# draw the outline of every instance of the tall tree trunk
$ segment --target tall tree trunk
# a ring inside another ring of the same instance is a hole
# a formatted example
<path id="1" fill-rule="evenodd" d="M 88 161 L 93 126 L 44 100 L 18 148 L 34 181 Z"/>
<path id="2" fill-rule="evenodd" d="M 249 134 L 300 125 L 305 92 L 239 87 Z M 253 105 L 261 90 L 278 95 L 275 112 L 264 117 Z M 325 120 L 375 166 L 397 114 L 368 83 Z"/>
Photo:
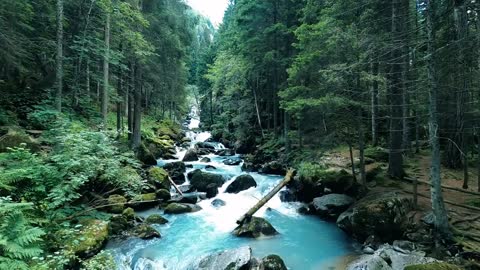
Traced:
<path id="1" fill-rule="evenodd" d="M 465 40 L 467 36 L 467 14 L 465 4 L 465 0 L 454 0 L 454 18 L 456 33 L 457 69 L 456 67 L 457 72 L 454 76 L 456 84 L 460 84 L 460 87 L 455 89 L 456 109 L 454 123 L 453 123 L 455 132 L 453 137 L 448 141 L 447 145 L 445 163 L 446 166 L 453 169 L 457 169 L 461 167 L 463 162 L 462 152 L 466 152 L 461 149 L 458 149 L 464 145 L 463 141 L 464 133 L 464 116 L 467 104 L 465 99 L 468 90 L 466 68 L 467 67 L 465 53 Z"/>
<path id="2" fill-rule="evenodd" d="M 128 138 L 131 142 L 132 138 L 134 121 L 133 113 L 134 101 L 133 94 L 134 96 L 136 82 L 135 77 L 135 72 L 136 68 L 134 62 L 132 62 L 131 65 L 130 72 L 131 70 L 130 80 L 131 78 L 130 85 L 130 89 L 128 99 L 128 117 L 127 115 L 128 121 Z"/>
<path id="3" fill-rule="evenodd" d="M 392 51 L 391 59 L 390 82 L 390 99 L 391 105 L 390 128 L 390 146 L 388 171 L 389 175 L 395 178 L 401 178 L 404 176 L 403 165 L 402 147 L 403 129 L 403 111 L 402 96 L 403 94 L 401 77 L 403 64 L 398 62 L 402 53 L 402 48 L 397 44 L 393 44 L 394 48 Z M 401 43 L 402 38 L 402 26 L 400 12 L 401 4 L 400 0 L 393 0 L 392 7 L 392 32 L 394 40 Z"/>
<path id="4" fill-rule="evenodd" d="M 440 144 L 438 134 L 439 130 L 437 110 L 437 104 L 438 88 L 437 77 L 435 67 L 435 61 L 433 57 L 435 50 L 434 46 L 435 36 L 433 21 L 434 8 L 432 4 L 433 0 L 426 0 L 427 7 L 426 8 L 427 43 L 428 47 L 427 60 L 429 87 L 429 138 L 431 146 L 431 166 L 430 170 L 431 192 L 431 199 L 434 217 L 434 224 L 435 234 L 437 241 L 441 241 L 443 239 L 451 239 L 452 235 L 449 226 L 447 212 L 444 204 L 442 192 L 440 168 L 441 168 L 440 159 Z"/>
<path id="5" fill-rule="evenodd" d="M 87 59 L 86 66 L 86 91 L 87 95 L 91 96 L 90 82 L 91 84 L 90 79 L 90 63 L 89 59 Z"/>
<path id="6" fill-rule="evenodd" d="M 56 17 L 57 23 L 57 44 L 56 67 L 56 94 L 55 98 L 56 108 L 60 113 L 62 109 L 62 101 L 63 79 L 63 34 L 64 36 L 63 25 L 64 15 L 63 0 L 57 0 L 57 19 Z"/>
<path id="7" fill-rule="evenodd" d="M 410 20 L 410 9 L 409 4 L 410 0 L 402 0 L 402 10 L 401 15 L 403 23 L 402 31 L 402 35 L 404 42 L 403 50 L 402 51 L 403 57 L 401 58 L 403 62 L 402 81 L 402 99 L 403 109 L 402 114 L 403 118 L 402 127 L 403 127 L 402 144 L 403 152 L 410 153 L 411 146 L 410 129 L 410 119 L 411 115 L 410 102 L 410 96 L 409 92 L 410 84 L 410 54 L 411 41 L 410 38 L 411 27 Z"/>
<path id="8" fill-rule="evenodd" d="M 122 101 L 121 97 L 123 96 L 123 76 L 122 69 L 119 65 L 118 69 L 117 80 L 117 94 L 118 96 L 116 104 L 117 127 L 117 137 L 120 138 L 122 130 L 122 115 L 123 117 Z M 120 52 L 121 50 L 121 44 L 120 46 Z"/>
<path id="9" fill-rule="evenodd" d="M 134 117 L 134 125 L 132 143 L 132 147 L 137 150 L 139 146 L 140 148 L 141 140 L 141 125 L 142 103 L 142 97 L 143 85 L 141 68 L 137 67 L 137 79 L 138 85 L 135 90 L 135 94 Z"/>
<path id="10" fill-rule="evenodd" d="M 110 33 L 111 15 L 109 11 L 107 11 L 106 17 L 105 34 L 104 38 L 105 46 L 105 50 L 103 68 L 103 89 L 101 109 L 102 116 L 103 120 L 103 124 L 105 129 L 107 128 L 107 121 L 108 107 L 109 97 L 108 93 L 109 89 L 109 69 L 110 47 Z"/>
<path id="11" fill-rule="evenodd" d="M 371 97 L 371 114 L 372 120 L 371 118 L 372 124 L 371 122 L 372 130 L 372 145 L 377 147 L 378 143 L 378 130 L 377 132 L 378 125 L 377 121 L 378 115 L 378 81 L 375 79 L 372 84 Z M 379 63 L 375 61 L 372 65 L 372 72 L 374 76 L 377 76 L 379 71 Z"/>
<path id="12" fill-rule="evenodd" d="M 352 143 L 348 140 L 347 141 L 349 148 L 349 154 L 351 163 L 351 167 L 352 175 L 355 181 L 357 180 L 356 176 L 355 165 L 353 151 Z"/>
<path id="13" fill-rule="evenodd" d="M 284 137 L 286 152 L 289 153 L 290 153 L 290 142 L 289 137 L 290 121 L 288 112 L 285 109 L 284 111 Z"/>

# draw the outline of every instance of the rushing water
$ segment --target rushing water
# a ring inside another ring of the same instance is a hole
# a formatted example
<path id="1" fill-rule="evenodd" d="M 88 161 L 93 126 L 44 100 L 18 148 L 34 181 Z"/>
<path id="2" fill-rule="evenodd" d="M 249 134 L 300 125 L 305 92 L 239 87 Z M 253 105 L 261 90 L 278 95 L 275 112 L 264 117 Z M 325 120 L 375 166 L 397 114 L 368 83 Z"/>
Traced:
<path id="1" fill-rule="evenodd" d="M 114 254 L 117 262 L 122 265 L 120 269 L 151 270 L 163 269 L 174 270 L 186 269 L 189 264 L 214 251 L 237 248 L 243 246 L 250 246 L 253 251 L 253 255 L 260 258 L 270 254 L 276 254 L 282 257 L 289 269 L 310 270 L 327 269 L 334 264 L 336 260 L 352 252 L 353 248 L 352 243 L 342 231 L 337 228 L 335 224 L 326 222 L 314 216 L 299 215 L 296 210 L 300 205 L 296 203 L 282 203 L 277 195 L 254 215 L 266 218 L 280 233 L 276 237 L 255 240 L 235 237 L 230 233 L 236 226 L 236 220 L 242 215 L 275 186 L 283 178 L 279 176 L 251 173 L 257 183 L 257 187 L 235 194 L 223 193 L 226 188 L 236 176 L 242 174 L 241 166 L 227 166 L 221 162 L 226 158 L 213 155 L 209 155 L 211 163 L 188 162 L 194 166 L 190 170 L 199 168 L 205 170 L 206 164 L 216 166 L 216 170 L 208 169 L 209 172 L 220 174 L 230 179 L 219 191 L 219 195 L 215 198 L 197 203 L 204 209 L 198 212 L 180 215 L 164 215 L 169 220 L 168 224 L 155 226 L 160 232 L 163 238 L 145 241 L 138 239 L 119 240 L 110 242 L 108 247 Z M 193 139 L 192 145 L 198 141 L 205 141 L 210 135 L 205 132 L 199 133 L 189 132 L 188 136 Z M 226 205 L 217 209 L 211 205 L 212 200 L 219 198 L 225 201 Z M 154 213 L 162 214 L 162 210 L 152 209 L 138 214 L 145 217 Z M 178 149 L 178 158 L 182 159 L 185 149 Z M 172 161 L 158 161 L 160 166 Z M 219 143 L 218 148 L 224 147 Z"/>

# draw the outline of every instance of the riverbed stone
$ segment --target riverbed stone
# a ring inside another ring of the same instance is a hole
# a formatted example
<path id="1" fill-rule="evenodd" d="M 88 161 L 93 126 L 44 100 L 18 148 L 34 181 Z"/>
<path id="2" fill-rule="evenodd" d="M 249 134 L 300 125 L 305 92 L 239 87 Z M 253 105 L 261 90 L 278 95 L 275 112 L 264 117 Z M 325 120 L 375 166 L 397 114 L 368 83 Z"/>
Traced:
<path id="1" fill-rule="evenodd" d="M 337 218 L 340 214 L 346 210 L 353 204 L 355 200 L 347 195 L 341 194 L 328 194 L 321 197 L 318 197 L 314 199 L 312 204 L 317 214 L 323 217 L 332 218 Z"/>
<path id="2" fill-rule="evenodd" d="M 169 180 L 169 176 L 168 172 L 164 169 L 159 167 L 153 167 L 148 170 L 148 176 L 149 182 L 155 186 L 155 188 L 160 189 L 170 190 L 171 186 L 171 184 Z"/>
<path id="3" fill-rule="evenodd" d="M 267 270 L 287 270 L 287 268 L 284 262 L 280 256 L 271 254 L 267 256 L 262 259 L 260 265 L 260 269 Z"/>
<path id="4" fill-rule="evenodd" d="M 123 215 L 114 215 L 110 217 L 109 228 L 109 230 L 112 235 L 119 235 L 133 226 L 133 224 Z"/>
<path id="5" fill-rule="evenodd" d="M 182 160 L 183 161 L 185 162 L 198 161 L 198 155 L 196 150 L 192 148 L 192 149 L 187 150 L 187 153 L 186 151 L 185 155 Z"/>
<path id="6" fill-rule="evenodd" d="M 170 203 L 165 209 L 165 214 L 180 214 L 194 212 L 200 211 L 202 208 L 199 206 L 191 204 L 175 203 Z"/>
<path id="7" fill-rule="evenodd" d="M 238 193 L 242 191 L 246 190 L 252 187 L 256 187 L 257 183 L 256 182 L 252 176 L 247 174 L 243 174 L 243 175 L 238 176 L 227 188 L 225 192 L 228 193 Z"/>
<path id="8" fill-rule="evenodd" d="M 455 265 L 450 264 L 443 262 L 436 262 L 432 263 L 416 265 L 411 265 L 404 268 L 404 270 L 460 270 L 464 269 L 460 267 Z"/>
<path id="9" fill-rule="evenodd" d="M 129 221 L 133 220 L 135 216 L 135 212 L 133 208 L 129 207 L 125 209 L 124 210 L 122 213 L 123 216 Z"/>
<path id="10" fill-rule="evenodd" d="M 163 167 L 169 174 L 172 179 L 175 183 L 176 184 L 183 184 L 185 181 L 185 177 L 184 173 L 186 172 L 186 167 L 184 162 L 180 161 L 175 162 L 168 163 L 163 166 Z"/>
<path id="11" fill-rule="evenodd" d="M 146 146 L 142 143 L 140 145 L 135 151 L 137 157 L 140 161 L 146 165 L 157 165 L 157 161 L 155 157 Z"/>
<path id="12" fill-rule="evenodd" d="M 340 228 L 353 236 L 358 240 L 363 241 L 368 237 L 373 235 L 382 241 L 391 241 L 402 238 L 407 229 L 409 219 L 407 215 L 413 209 L 413 205 L 411 196 L 393 190 L 392 192 L 372 193 L 359 201 L 338 217 L 337 224 Z"/>
<path id="13" fill-rule="evenodd" d="M 211 203 L 212 206 L 216 208 L 218 208 L 222 207 L 226 205 L 226 202 L 224 200 L 220 199 L 214 199 Z"/>
<path id="14" fill-rule="evenodd" d="M 233 166 L 240 165 L 242 161 L 240 158 L 228 158 L 223 161 L 223 164 L 230 166 Z"/>
<path id="15" fill-rule="evenodd" d="M 110 195 L 107 200 L 109 207 L 108 206 L 108 211 L 115 214 L 119 214 L 122 213 L 125 208 L 125 204 L 127 203 L 127 199 L 123 196 L 122 195 L 114 194 L 115 195 Z"/>
<path id="16" fill-rule="evenodd" d="M 150 224 L 164 224 L 168 223 L 168 220 L 160 215 L 158 214 L 152 214 L 145 219 L 145 223 Z"/>
<path id="17" fill-rule="evenodd" d="M 171 199 L 171 194 L 169 190 L 164 189 L 160 189 L 156 191 L 156 198 L 160 200 L 167 201 Z"/>
<path id="18" fill-rule="evenodd" d="M 133 229 L 132 234 L 132 235 L 140 238 L 146 240 L 148 239 L 159 238 L 161 237 L 160 233 L 154 228 L 151 226 L 147 224 L 141 224 L 139 225 Z"/>
<path id="19" fill-rule="evenodd" d="M 252 257 L 252 251 L 250 247 L 246 246 L 237 249 L 221 251 L 213 254 L 208 255 L 204 257 L 199 261 L 195 263 L 187 269 L 206 270 L 237 270 L 248 269 L 249 264 Z"/>
<path id="20" fill-rule="evenodd" d="M 202 157 L 204 158 L 200 159 L 200 162 L 207 163 L 211 162 L 211 159 L 207 157 Z"/>
<path id="21" fill-rule="evenodd" d="M 215 153 L 219 156 L 231 156 L 235 155 L 235 151 L 231 149 L 223 149 L 219 150 Z"/>
<path id="22" fill-rule="evenodd" d="M 219 192 L 218 189 L 218 185 L 215 183 L 211 183 L 207 185 L 206 190 L 206 197 L 208 198 L 212 198 L 217 196 Z"/>
<path id="23" fill-rule="evenodd" d="M 192 188 L 197 190 L 197 191 L 210 193 L 210 197 L 208 193 L 207 196 L 210 199 L 212 194 L 211 194 L 213 187 L 217 188 L 222 186 L 224 184 L 225 180 L 221 175 L 202 171 L 200 170 L 196 170 L 190 173 L 189 174 L 190 183 L 192 186 Z"/>
<path id="24" fill-rule="evenodd" d="M 234 235 L 239 237 L 254 238 L 258 238 L 264 236 L 272 236 L 278 234 L 276 230 L 268 221 L 263 218 L 257 217 L 251 217 L 250 220 L 247 220 L 233 231 Z"/>

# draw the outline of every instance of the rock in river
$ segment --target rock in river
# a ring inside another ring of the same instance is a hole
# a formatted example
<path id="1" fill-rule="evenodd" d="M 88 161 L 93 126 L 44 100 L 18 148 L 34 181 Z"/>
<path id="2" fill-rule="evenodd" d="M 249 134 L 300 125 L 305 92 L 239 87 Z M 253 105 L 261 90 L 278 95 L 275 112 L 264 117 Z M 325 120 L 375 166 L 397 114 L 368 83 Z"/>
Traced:
<path id="1" fill-rule="evenodd" d="M 186 172 L 186 168 L 185 163 L 184 163 L 180 161 L 176 161 L 178 162 L 173 162 L 165 164 L 163 168 L 168 172 L 173 181 L 177 184 L 182 184 L 185 182 L 185 178 L 184 173 Z"/>
<path id="2" fill-rule="evenodd" d="M 275 228 L 266 220 L 262 218 L 258 217 L 251 217 L 250 221 L 245 221 L 242 225 L 238 227 L 233 231 L 234 235 L 241 237 L 254 238 L 258 238 L 264 236 L 272 236 L 278 234 Z"/>
<path id="3" fill-rule="evenodd" d="M 191 204 L 171 203 L 165 208 L 165 214 L 179 214 L 192 212 L 196 212 L 201 210 L 201 207 L 196 205 Z"/>
<path id="4" fill-rule="evenodd" d="M 220 199 L 214 199 L 211 203 L 211 205 L 215 207 L 215 208 L 219 208 L 226 205 L 226 202 Z"/>
<path id="5" fill-rule="evenodd" d="M 232 250 L 227 250 L 206 256 L 199 261 L 188 267 L 188 269 L 203 270 L 233 270 L 248 269 L 249 264 L 252 257 L 252 251 L 250 247 L 247 246 Z"/>
<path id="6" fill-rule="evenodd" d="M 235 166 L 241 164 L 242 160 L 238 158 L 228 158 L 223 161 L 224 164 L 230 166 Z"/>
<path id="7" fill-rule="evenodd" d="M 312 204 L 318 215 L 325 217 L 333 218 L 337 218 L 342 212 L 346 210 L 354 203 L 354 199 L 346 195 L 342 194 L 330 194 L 318 197 L 314 199 Z"/>
<path id="8" fill-rule="evenodd" d="M 185 162 L 193 161 L 197 161 L 198 159 L 197 151 L 194 149 L 189 149 L 186 153 L 183 159 L 181 160 Z"/>
<path id="9" fill-rule="evenodd" d="M 258 185 L 257 184 L 252 176 L 247 174 L 245 174 L 237 177 L 227 188 L 225 192 L 228 193 L 238 193 L 244 190 L 246 190 L 252 187 L 256 187 Z"/>
<path id="10" fill-rule="evenodd" d="M 260 264 L 261 266 L 260 270 L 261 269 L 266 270 L 287 270 L 287 268 L 283 260 L 277 255 L 268 255 L 262 259 Z"/>
<path id="11" fill-rule="evenodd" d="M 192 188 L 198 191 L 203 192 L 207 192 L 207 197 L 210 198 L 215 195 L 212 189 L 220 187 L 224 184 L 225 180 L 221 175 L 207 172 L 204 172 L 200 170 L 196 170 L 190 173 L 189 172 L 189 177 Z"/>
<path id="12" fill-rule="evenodd" d="M 132 235 L 140 238 L 145 240 L 150 239 L 156 238 L 160 238 L 161 236 L 159 232 L 151 226 L 146 224 L 141 224 L 133 229 L 132 234 Z"/>

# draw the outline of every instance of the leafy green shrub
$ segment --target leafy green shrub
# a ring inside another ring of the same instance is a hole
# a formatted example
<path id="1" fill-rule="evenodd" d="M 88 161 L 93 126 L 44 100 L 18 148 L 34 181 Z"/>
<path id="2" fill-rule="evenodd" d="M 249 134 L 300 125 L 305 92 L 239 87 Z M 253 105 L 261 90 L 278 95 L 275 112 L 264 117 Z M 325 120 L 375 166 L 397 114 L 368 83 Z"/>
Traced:
<path id="1" fill-rule="evenodd" d="M 113 256 L 109 253 L 105 251 L 101 251 L 101 252 L 97 254 L 97 255 L 90 259 L 85 261 L 83 264 L 82 270 L 112 270 L 116 269 L 116 267 Z"/>
<path id="2" fill-rule="evenodd" d="M 317 163 L 304 162 L 300 164 L 298 171 L 300 176 L 307 179 L 315 179 L 317 178 L 324 173 L 326 168 L 322 165 Z"/>
<path id="3" fill-rule="evenodd" d="M 59 120 L 61 119 L 61 114 L 55 108 L 47 106 L 37 106 L 33 112 L 29 113 L 27 117 L 30 122 L 30 125 L 34 128 L 45 130 L 52 129 L 57 127 L 61 124 Z"/>
<path id="4" fill-rule="evenodd" d="M 1 109 L 0 110 L 0 126 L 17 125 L 17 120 L 14 114 L 8 111 Z"/>
<path id="5" fill-rule="evenodd" d="M 32 204 L 24 203 L 13 203 L 10 198 L 0 197 L 0 269 L 29 269 L 27 262 L 38 256 L 43 252 L 40 246 L 42 239 L 40 238 L 44 235 L 44 231 L 39 228 L 31 226 L 29 221 L 23 212 L 31 209 Z"/>

